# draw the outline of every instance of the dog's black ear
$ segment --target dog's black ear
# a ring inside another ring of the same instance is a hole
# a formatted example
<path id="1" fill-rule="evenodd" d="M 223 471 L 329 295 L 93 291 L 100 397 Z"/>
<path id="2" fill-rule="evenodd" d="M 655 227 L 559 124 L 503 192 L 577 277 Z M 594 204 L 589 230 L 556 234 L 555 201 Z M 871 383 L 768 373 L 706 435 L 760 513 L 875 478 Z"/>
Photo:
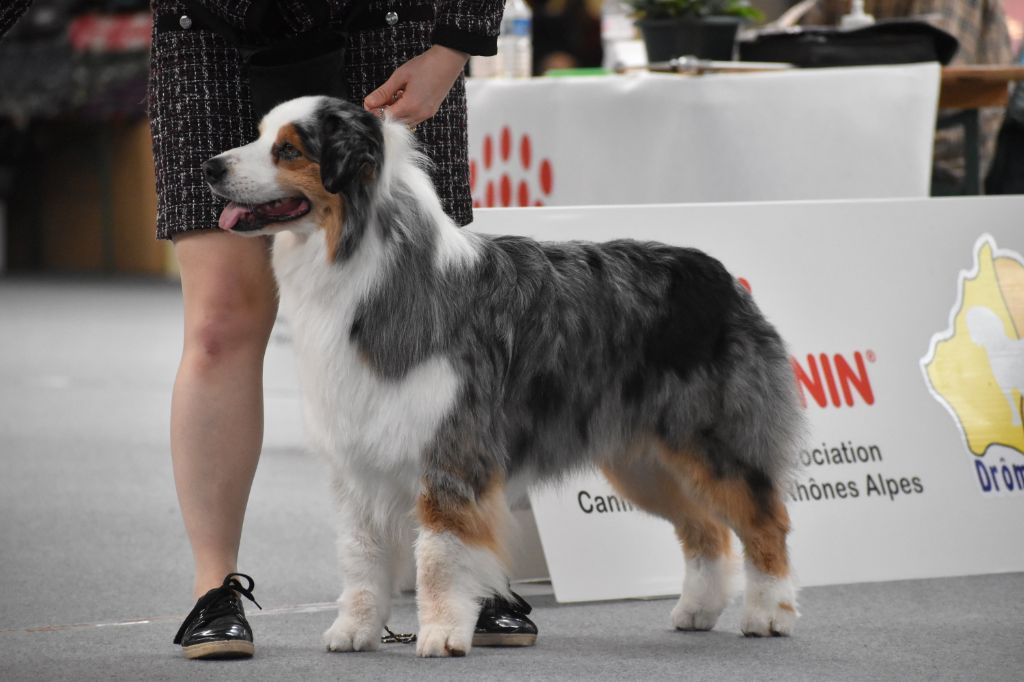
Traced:
<path id="1" fill-rule="evenodd" d="M 340 194 L 349 202 L 357 195 L 370 188 L 378 175 L 383 159 L 383 139 L 381 123 L 377 117 L 353 104 L 339 100 L 330 100 L 321 112 L 320 173 L 324 187 L 331 193 Z"/>
<path id="2" fill-rule="evenodd" d="M 317 142 L 321 181 L 326 191 L 341 195 L 344 202 L 342 224 L 337 226 L 338 232 L 334 245 L 333 259 L 345 259 L 355 251 L 363 237 L 371 210 L 375 186 L 383 163 L 383 133 L 381 121 L 358 106 L 342 100 L 325 100 L 318 114 L 319 138 Z"/>

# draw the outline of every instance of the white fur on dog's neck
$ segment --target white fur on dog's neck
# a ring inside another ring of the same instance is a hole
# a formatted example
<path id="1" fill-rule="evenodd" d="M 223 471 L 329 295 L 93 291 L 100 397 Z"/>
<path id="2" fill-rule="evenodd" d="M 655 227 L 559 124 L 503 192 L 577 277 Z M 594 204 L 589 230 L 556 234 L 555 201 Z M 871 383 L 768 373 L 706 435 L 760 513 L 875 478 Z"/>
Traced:
<path id="1" fill-rule="evenodd" d="M 279 284 L 283 314 L 292 320 L 305 396 L 315 395 L 318 399 L 306 402 L 307 429 L 315 449 L 329 453 L 346 452 L 346 466 L 389 470 L 413 490 L 416 486 L 419 455 L 439 420 L 452 408 L 460 382 L 446 359 L 434 356 L 417 365 L 402 380 L 388 381 L 376 376 L 350 338 L 350 330 L 360 303 L 379 288 L 397 249 L 416 231 L 432 232 L 433 266 L 439 270 L 470 266 L 479 256 L 478 237 L 457 227 L 444 212 L 426 170 L 429 161 L 416 150 L 411 132 L 403 125 L 388 119 L 383 122 L 384 154 L 371 200 L 376 207 L 395 202 L 415 203 L 411 210 L 388 213 L 371 206 L 364 234 L 350 257 L 336 263 L 327 257 L 325 239 L 319 234 L 283 232 L 275 236 L 273 264 Z M 400 428 L 385 427 L 395 412 L 405 415 Z M 399 227 L 379 224 L 385 218 L 407 222 Z"/>
<path id="2" fill-rule="evenodd" d="M 466 266 L 474 262 L 479 252 L 474 235 L 460 229 L 444 211 L 435 189 L 427 171 L 430 163 L 426 156 L 416 149 L 413 134 L 406 126 L 385 115 L 382 125 L 384 142 L 384 159 L 377 188 L 377 200 L 394 195 L 400 184 L 404 185 L 428 218 L 437 237 L 434 266 L 442 270 L 454 265 Z M 371 229 L 379 226 L 371 224 Z"/>

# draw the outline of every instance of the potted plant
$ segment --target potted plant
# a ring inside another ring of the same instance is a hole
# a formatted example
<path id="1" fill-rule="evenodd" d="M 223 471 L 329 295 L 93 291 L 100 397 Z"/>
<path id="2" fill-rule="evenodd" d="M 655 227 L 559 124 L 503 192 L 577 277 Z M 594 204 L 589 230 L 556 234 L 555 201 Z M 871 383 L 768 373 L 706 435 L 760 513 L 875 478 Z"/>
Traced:
<path id="1" fill-rule="evenodd" d="M 763 19 L 763 14 L 746 0 L 625 0 L 632 6 L 647 49 L 649 62 L 663 62 L 676 57 L 692 55 L 702 59 L 732 60 L 738 30 L 741 22 L 745 20 L 757 21 Z"/>

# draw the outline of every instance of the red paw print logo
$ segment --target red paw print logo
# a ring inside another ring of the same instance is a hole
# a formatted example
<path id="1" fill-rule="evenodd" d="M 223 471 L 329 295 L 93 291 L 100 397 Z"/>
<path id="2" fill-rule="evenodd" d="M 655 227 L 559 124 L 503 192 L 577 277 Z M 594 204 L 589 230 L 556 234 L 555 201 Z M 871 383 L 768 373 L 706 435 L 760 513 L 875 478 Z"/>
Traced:
<path id="1" fill-rule="evenodd" d="M 482 147 L 482 159 L 470 159 L 470 185 L 474 207 L 542 206 L 553 190 L 553 174 L 551 161 L 547 159 L 536 159 L 529 134 L 523 134 L 515 145 L 510 127 L 504 126 L 496 143 L 493 135 L 484 135 Z"/>

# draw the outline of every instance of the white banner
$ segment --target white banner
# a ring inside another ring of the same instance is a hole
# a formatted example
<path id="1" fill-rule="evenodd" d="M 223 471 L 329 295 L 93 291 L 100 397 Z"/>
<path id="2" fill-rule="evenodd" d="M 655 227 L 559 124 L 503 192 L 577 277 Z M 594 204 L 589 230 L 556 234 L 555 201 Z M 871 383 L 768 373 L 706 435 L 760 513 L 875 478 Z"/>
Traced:
<path id="1" fill-rule="evenodd" d="M 801 585 L 921 578 L 1024 570 L 1024 259 L 1024 197 L 965 199 L 583 208 L 479 211 L 474 229 L 481 232 L 523 234 L 547 240 L 634 238 L 698 247 L 721 259 L 734 274 L 748 282 L 759 305 L 787 339 L 810 426 L 801 478 L 789 495 L 793 565 Z M 672 594 L 680 591 L 684 563 L 670 525 L 623 504 L 599 474 L 574 478 L 559 487 L 534 491 L 531 500 L 557 599 L 571 601 Z"/>
<path id="2" fill-rule="evenodd" d="M 528 81 L 470 80 L 467 85 L 472 190 L 476 206 L 551 206 L 697 202 L 928 197 L 940 75 L 937 63 L 694 77 L 651 75 L 532 79 Z"/>

